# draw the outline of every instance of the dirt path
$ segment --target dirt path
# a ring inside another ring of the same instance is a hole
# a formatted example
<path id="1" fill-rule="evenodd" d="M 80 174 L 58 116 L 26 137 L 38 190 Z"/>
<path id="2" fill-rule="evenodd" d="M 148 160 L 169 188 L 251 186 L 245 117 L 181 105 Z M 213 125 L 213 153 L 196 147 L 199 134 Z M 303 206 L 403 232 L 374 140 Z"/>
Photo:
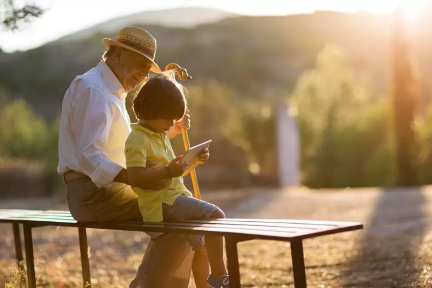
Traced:
<path id="1" fill-rule="evenodd" d="M 216 203 L 224 209 L 228 217 L 278 218 L 359 221 L 365 224 L 365 230 L 357 232 L 351 232 L 308 240 L 304 244 L 309 287 L 327 288 L 332 287 L 398 287 L 432 287 L 431 271 L 432 259 L 432 234 L 430 230 L 430 221 L 432 213 L 432 187 L 424 187 L 420 189 L 401 190 L 357 189 L 343 191 L 325 190 L 316 191 L 300 190 L 280 190 L 250 189 L 243 191 L 223 191 L 205 194 L 203 198 Z M 133 276 L 142 256 L 146 238 L 141 233 L 88 230 L 89 244 L 91 248 L 91 263 L 93 287 L 126 287 Z M 38 260 L 37 273 L 43 283 L 40 287 L 82 287 L 77 242 L 77 232 L 70 228 L 40 228 L 35 231 L 35 256 Z M 252 241 L 239 244 L 241 272 L 243 287 L 292 287 L 291 262 L 288 244 L 274 241 Z M 9 225 L 0 225 L 0 287 L 9 282 L 13 282 L 13 240 Z M 39 202 L 34 200 L 26 203 L 26 208 L 59 208 L 52 202 Z M 0 208 L 14 206 L 22 203 L 0 203 Z"/>

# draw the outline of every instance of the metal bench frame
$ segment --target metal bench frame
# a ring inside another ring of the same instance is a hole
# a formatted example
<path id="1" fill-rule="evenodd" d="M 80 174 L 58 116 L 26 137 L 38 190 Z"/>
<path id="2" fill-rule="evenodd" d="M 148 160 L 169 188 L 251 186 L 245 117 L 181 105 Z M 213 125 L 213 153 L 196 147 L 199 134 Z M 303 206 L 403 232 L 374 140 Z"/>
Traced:
<path id="1" fill-rule="evenodd" d="M 44 226 L 51 226 L 74 227 L 78 228 L 83 282 L 83 287 L 90 288 L 91 282 L 86 229 L 91 228 L 95 229 L 152 232 L 204 234 L 216 234 L 225 237 L 227 262 L 230 279 L 230 287 L 235 288 L 240 288 L 240 278 L 237 243 L 244 241 L 257 239 L 268 240 L 276 240 L 290 242 L 295 288 L 307 288 L 303 248 L 303 240 L 320 236 L 362 229 L 363 224 L 355 222 L 316 221 L 300 220 L 264 219 L 223 219 L 207 221 L 157 222 L 78 222 L 74 220 L 68 211 L 52 210 L 43 211 L 37 210 L 14 210 L 0 209 L 0 223 L 11 223 L 13 227 L 16 256 L 19 264 L 23 259 L 19 224 L 23 226 L 27 271 L 28 288 L 36 288 L 33 246 L 32 229 Z"/>

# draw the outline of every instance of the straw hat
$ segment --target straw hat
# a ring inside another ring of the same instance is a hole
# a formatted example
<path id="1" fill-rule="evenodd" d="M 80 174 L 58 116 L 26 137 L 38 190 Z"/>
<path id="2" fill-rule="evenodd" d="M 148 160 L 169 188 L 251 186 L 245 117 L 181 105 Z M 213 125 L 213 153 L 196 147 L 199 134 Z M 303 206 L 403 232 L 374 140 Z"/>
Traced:
<path id="1" fill-rule="evenodd" d="M 152 65 L 151 71 L 157 72 L 161 72 L 160 67 L 154 62 L 157 47 L 156 43 L 156 39 L 147 31 L 141 28 L 137 27 L 125 27 L 118 33 L 114 40 L 108 38 L 104 38 L 102 42 L 108 50 L 112 46 L 116 46 L 124 48 L 133 51 L 142 55 L 146 58 L 151 61 Z"/>

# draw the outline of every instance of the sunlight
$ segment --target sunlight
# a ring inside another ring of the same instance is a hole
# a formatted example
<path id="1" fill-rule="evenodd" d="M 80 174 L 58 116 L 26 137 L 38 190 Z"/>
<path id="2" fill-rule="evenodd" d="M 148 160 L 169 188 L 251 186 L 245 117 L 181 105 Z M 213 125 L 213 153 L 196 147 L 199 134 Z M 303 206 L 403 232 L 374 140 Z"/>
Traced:
<path id="1" fill-rule="evenodd" d="M 390 13 L 394 11 L 398 5 L 401 5 L 406 18 L 410 21 L 412 21 L 416 19 L 418 15 L 421 10 L 430 0 L 401 0 L 397 1 L 391 0 L 384 0 L 380 1 L 370 1 L 369 3 L 362 5 L 361 8 L 373 13 Z"/>
<path id="2" fill-rule="evenodd" d="M 409 21 L 413 21 L 416 20 L 416 19 L 419 14 L 421 10 L 426 4 L 430 0 L 419 0 L 415 1 L 411 0 L 403 0 L 405 1 L 400 1 L 402 6 L 402 8 L 406 16 L 406 17 Z"/>
<path id="3" fill-rule="evenodd" d="M 24 50 L 36 47 L 50 41 L 54 41 L 62 37 L 79 31 L 109 20 L 138 12 L 183 7 L 202 7 L 221 10 L 249 16 L 263 16 L 286 15 L 308 13 L 313 13 L 317 11 L 335 11 L 345 13 L 354 13 L 360 11 L 381 14 L 390 14 L 396 7 L 400 2 L 409 21 L 416 20 L 419 13 L 426 3 L 432 0 L 305 0 L 296 2 L 275 0 L 257 1 L 249 1 L 248 5 L 239 0 L 221 0 L 217 1 L 185 0 L 181 1 L 173 0 L 150 1 L 132 0 L 123 0 L 121 6 L 117 0 L 103 0 L 103 9 L 100 9 L 101 0 L 72 1 L 58 0 L 33 0 L 40 6 L 49 8 L 41 18 L 33 21 L 29 24 L 23 24 L 21 31 L 3 32 L 0 38 L 0 46 L 3 51 L 10 52 L 18 50 Z M 78 21 L 76 17 L 78 13 L 80 16 Z"/>

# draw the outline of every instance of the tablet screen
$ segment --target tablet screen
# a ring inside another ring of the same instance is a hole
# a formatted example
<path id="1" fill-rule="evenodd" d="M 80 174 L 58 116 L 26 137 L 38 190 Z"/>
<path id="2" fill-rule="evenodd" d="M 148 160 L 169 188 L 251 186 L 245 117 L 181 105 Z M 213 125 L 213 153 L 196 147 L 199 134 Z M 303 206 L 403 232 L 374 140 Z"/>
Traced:
<path id="1" fill-rule="evenodd" d="M 209 140 L 204 142 L 189 148 L 185 153 L 182 160 L 182 163 L 186 162 L 190 165 L 194 163 L 195 160 L 203 151 L 212 141 L 213 140 Z M 189 167 L 188 165 L 187 169 Z"/>

